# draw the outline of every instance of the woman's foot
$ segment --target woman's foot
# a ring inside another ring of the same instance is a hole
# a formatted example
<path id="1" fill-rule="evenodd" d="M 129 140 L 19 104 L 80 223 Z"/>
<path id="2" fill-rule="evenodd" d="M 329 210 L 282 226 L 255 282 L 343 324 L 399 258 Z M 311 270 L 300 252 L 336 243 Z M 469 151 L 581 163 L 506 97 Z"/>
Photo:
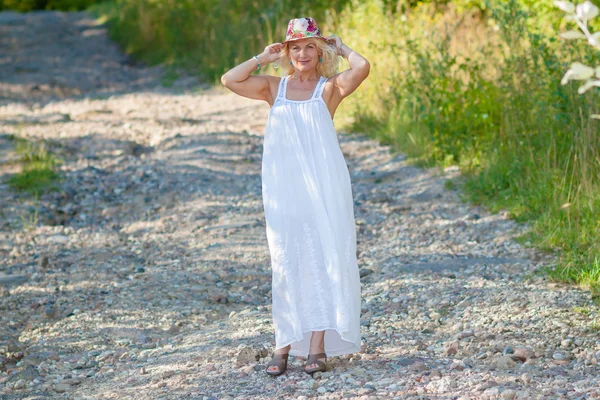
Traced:
<path id="1" fill-rule="evenodd" d="M 291 345 L 286 346 L 286 347 L 276 350 L 273 354 L 272 360 L 268 363 L 266 371 L 268 375 L 276 376 L 282 374 L 287 368 L 287 360 L 289 356 L 289 352 Z"/>
<path id="2" fill-rule="evenodd" d="M 324 335 L 325 331 L 318 332 L 313 332 L 311 338 L 309 350 L 309 356 L 304 366 L 305 372 L 310 373 L 316 372 L 318 370 L 324 370 L 326 361 L 326 356 L 324 348 Z"/>
<path id="3" fill-rule="evenodd" d="M 309 354 L 307 361 L 304 366 L 304 371 L 307 373 L 312 375 L 314 373 L 320 371 L 322 372 L 327 371 L 326 354 L 323 352 L 319 353 L 313 353 Z"/>

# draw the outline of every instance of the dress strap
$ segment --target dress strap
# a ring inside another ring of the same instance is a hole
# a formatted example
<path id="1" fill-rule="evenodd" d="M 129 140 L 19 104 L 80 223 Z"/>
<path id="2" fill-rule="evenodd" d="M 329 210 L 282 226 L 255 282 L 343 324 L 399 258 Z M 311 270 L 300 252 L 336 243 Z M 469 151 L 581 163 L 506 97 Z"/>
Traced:
<path id="1" fill-rule="evenodd" d="M 287 76 L 283 77 L 280 80 L 277 97 L 280 98 L 285 99 L 286 86 L 287 80 Z"/>
<path id="2" fill-rule="evenodd" d="M 319 79 L 319 82 L 318 82 L 313 94 L 313 98 L 318 98 L 321 96 L 324 89 L 325 83 L 327 80 L 327 78 L 323 76 L 322 75 Z"/>

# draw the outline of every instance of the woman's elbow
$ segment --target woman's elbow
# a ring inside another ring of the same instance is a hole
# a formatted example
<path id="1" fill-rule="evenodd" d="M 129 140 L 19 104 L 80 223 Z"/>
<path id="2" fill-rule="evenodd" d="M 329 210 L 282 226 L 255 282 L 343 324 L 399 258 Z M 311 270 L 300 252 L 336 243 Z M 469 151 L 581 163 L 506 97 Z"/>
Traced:
<path id="1" fill-rule="evenodd" d="M 227 74 L 223 74 L 225 75 L 222 75 L 220 80 L 222 84 L 226 87 L 228 87 L 228 79 Z"/>
<path id="2" fill-rule="evenodd" d="M 370 72 L 370 66 L 371 68 L 369 61 L 368 61 L 365 59 L 360 69 L 364 78 L 368 77 L 368 76 Z"/>

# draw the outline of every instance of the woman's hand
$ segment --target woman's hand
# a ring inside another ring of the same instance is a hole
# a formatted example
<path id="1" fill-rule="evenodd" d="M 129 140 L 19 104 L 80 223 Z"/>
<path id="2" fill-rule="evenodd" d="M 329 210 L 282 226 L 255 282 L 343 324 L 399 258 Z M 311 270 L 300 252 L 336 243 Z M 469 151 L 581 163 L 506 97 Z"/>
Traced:
<path id="1" fill-rule="evenodd" d="M 280 58 L 280 53 L 283 47 L 282 43 L 274 43 L 267 46 L 262 53 L 258 56 L 260 61 L 261 65 L 265 65 L 274 62 Z"/>
<path id="2" fill-rule="evenodd" d="M 337 36 L 333 35 L 326 37 L 326 41 L 331 45 L 335 47 L 338 55 L 342 55 L 341 52 L 341 48 L 343 45 L 342 39 Z"/>
<path id="3" fill-rule="evenodd" d="M 279 78 L 267 75 L 251 75 L 258 69 L 256 57 L 261 67 L 273 62 L 280 58 L 280 53 L 283 48 L 282 43 L 274 43 L 264 48 L 263 52 L 249 59 L 234 67 L 221 76 L 221 83 L 226 87 L 235 93 L 248 98 L 263 100 L 267 101 L 271 106 L 274 102 L 273 99 L 278 87 Z"/>

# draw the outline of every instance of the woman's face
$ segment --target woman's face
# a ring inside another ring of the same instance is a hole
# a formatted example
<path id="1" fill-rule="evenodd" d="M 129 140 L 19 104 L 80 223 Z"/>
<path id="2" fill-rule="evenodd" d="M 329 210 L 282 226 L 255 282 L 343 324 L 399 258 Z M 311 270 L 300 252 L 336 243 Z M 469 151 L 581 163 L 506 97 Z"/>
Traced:
<path id="1" fill-rule="evenodd" d="M 316 68 L 317 64 L 319 61 L 319 54 L 317 46 L 312 39 L 299 39 L 289 43 L 289 56 L 295 68 L 300 71 L 309 71 Z"/>

